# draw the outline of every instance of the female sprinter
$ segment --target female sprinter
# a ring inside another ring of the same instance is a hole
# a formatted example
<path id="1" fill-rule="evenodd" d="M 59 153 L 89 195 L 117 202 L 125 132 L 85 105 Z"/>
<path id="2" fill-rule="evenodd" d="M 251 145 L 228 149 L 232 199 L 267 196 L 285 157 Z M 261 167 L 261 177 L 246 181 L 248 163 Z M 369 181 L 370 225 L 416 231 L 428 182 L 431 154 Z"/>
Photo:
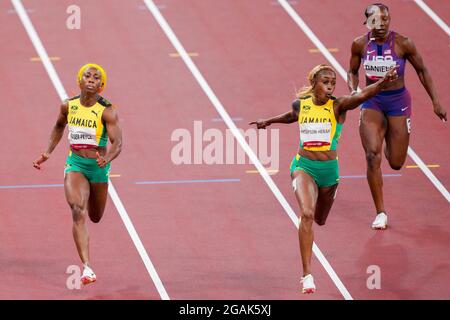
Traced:
<path id="1" fill-rule="evenodd" d="M 311 259 L 314 236 L 312 226 L 314 221 L 319 225 L 324 225 L 334 200 L 339 180 L 337 154 L 336 150 L 347 111 L 354 109 L 367 99 L 374 96 L 390 81 L 396 78 L 396 68 L 392 69 L 381 79 L 352 96 L 345 96 L 338 98 L 332 96 L 335 88 L 336 74 L 333 68 L 327 65 L 318 65 L 311 70 L 308 76 L 309 86 L 302 89 L 292 106 L 292 110 L 275 117 L 250 123 L 256 124 L 258 129 L 263 129 L 274 123 L 293 123 L 298 121 L 300 128 L 300 146 L 298 154 L 293 159 L 290 169 L 292 184 L 300 208 L 301 220 L 299 231 L 300 252 L 303 268 L 303 276 L 301 280 L 303 293 L 312 293 L 316 290 L 311 272 Z"/>
<path id="2" fill-rule="evenodd" d="M 443 121 L 447 120 L 446 112 L 440 103 L 431 78 L 420 55 L 411 39 L 389 30 L 390 16 L 388 6 L 378 3 L 367 7 L 365 13 L 366 19 L 365 23 L 371 31 L 355 39 L 352 44 L 351 51 L 350 68 L 348 72 L 348 86 L 352 93 L 356 92 L 359 81 L 358 72 L 362 61 L 366 76 L 366 84 L 369 85 L 374 83 L 383 76 L 393 66 L 398 66 L 398 79 L 386 85 L 379 94 L 363 103 L 361 107 L 360 134 L 366 157 L 367 167 L 367 178 L 376 210 L 376 217 L 372 224 L 372 229 L 383 230 L 387 228 L 387 216 L 384 205 L 382 187 L 383 186 L 381 167 L 383 139 L 386 141 L 384 152 L 391 168 L 395 170 L 400 170 L 405 162 L 408 148 L 411 128 L 410 118 L 411 114 L 411 97 L 405 86 L 405 81 L 404 77 L 406 60 L 410 61 L 432 101 L 434 112 Z"/>
<path id="3" fill-rule="evenodd" d="M 41 169 L 41 164 L 46 161 L 59 142 L 67 124 L 69 128 L 68 138 L 70 145 L 69 155 L 66 161 L 64 183 L 66 199 L 71 209 L 73 222 L 72 231 L 77 250 L 84 267 L 81 282 L 85 285 L 96 281 L 96 276 L 90 264 L 89 247 L 89 237 L 85 222 L 87 215 L 93 223 L 98 223 L 102 217 L 107 199 L 108 179 L 111 161 L 117 157 L 121 151 L 122 141 L 122 133 L 119 124 L 117 111 L 106 99 L 99 95 L 106 86 L 106 74 L 101 66 L 94 64 L 86 64 L 78 71 L 78 83 L 81 90 L 81 94 L 65 101 L 61 105 L 59 115 L 51 133 L 49 142 L 46 151 L 32 163 L 36 169 Z M 106 148 L 108 137 L 111 143 L 110 149 Z"/>

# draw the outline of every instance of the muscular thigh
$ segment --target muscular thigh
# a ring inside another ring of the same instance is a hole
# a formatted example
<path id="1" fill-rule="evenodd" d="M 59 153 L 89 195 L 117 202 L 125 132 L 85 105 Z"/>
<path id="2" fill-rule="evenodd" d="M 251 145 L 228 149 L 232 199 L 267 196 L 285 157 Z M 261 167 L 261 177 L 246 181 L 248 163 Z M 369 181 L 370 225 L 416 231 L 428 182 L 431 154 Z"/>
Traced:
<path id="1" fill-rule="evenodd" d="M 323 187 L 318 190 L 318 195 L 317 204 L 314 217 L 316 222 L 320 225 L 325 224 L 327 218 L 333 204 L 336 195 L 338 184 L 328 187 Z"/>
<path id="2" fill-rule="evenodd" d="M 386 142 L 388 151 L 389 159 L 387 159 L 391 162 L 395 162 L 403 164 L 406 157 L 409 143 L 410 131 L 410 119 L 405 116 L 393 116 L 388 118 L 388 129 L 386 135 Z"/>
<path id="3" fill-rule="evenodd" d="M 362 143 L 365 151 L 376 152 L 381 152 L 382 144 L 385 137 L 387 127 L 387 123 L 386 118 L 381 112 L 375 110 L 369 109 L 362 109 L 360 117 L 360 134 Z"/>
<path id="4" fill-rule="evenodd" d="M 84 175 L 80 172 L 74 171 L 66 172 L 64 180 L 65 193 L 67 201 L 71 206 L 76 205 L 83 208 L 87 208 L 88 202 L 90 195 L 90 186 L 88 181 Z"/>
<path id="5" fill-rule="evenodd" d="M 295 194 L 299 204 L 301 213 L 303 214 L 306 212 L 314 212 L 316 205 L 318 194 L 318 189 L 316 184 L 314 180 L 310 175 L 303 171 L 297 170 L 292 173 L 293 183 Z"/>
<path id="6" fill-rule="evenodd" d="M 107 197 L 108 183 L 91 183 L 90 187 L 89 208 L 89 216 L 92 218 L 101 218 L 103 214 L 105 208 Z"/>

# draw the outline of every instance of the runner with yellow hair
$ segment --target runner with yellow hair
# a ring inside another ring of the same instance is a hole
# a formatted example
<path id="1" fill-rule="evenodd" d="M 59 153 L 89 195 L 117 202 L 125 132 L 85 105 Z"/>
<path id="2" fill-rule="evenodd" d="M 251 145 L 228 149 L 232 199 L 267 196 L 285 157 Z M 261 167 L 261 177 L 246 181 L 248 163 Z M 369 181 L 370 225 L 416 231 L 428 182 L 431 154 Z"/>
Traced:
<path id="1" fill-rule="evenodd" d="M 85 223 L 87 215 L 93 223 L 97 223 L 102 219 L 106 203 L 110 166 L 110 162 L 118 156 L 121 151 L 122 143 L 122 133 L 119 124 L 117 111 L 108 100 L 98 94 L 104 90 L 106 83 L 106 73 L 100 65 L 89 63 L 79 69 L 77 80 L 81 91 L 80 95 L 68 99 L 62 103 L 58 117 L 51 133 L 47 149 L 32 164 L 37 169 L 41 169 L 41 164 L 46 161 L 61 139 L 67 124 L 69 131 L 68 137 L 70 148 L 64 171 L 64 183 L 66 199 L 71 209 L 73 222 L 73 237 L 84 268 L 81 280 L 83 284 L 88 284 L 96 281 L 96 276 L 90 264 L 89 247 L 89 236 Z M 112 145 L 107 149 L 108 138 Z"/>
<path id="2" fill-rule="evenodd" d="M 385 76 L 363 90 L 351 96 L 332 97 L 336 83 L 336 73 L 332 67 L 327 65 L 318 65 L 312 69 L 308 75 L 309 85 L 305 87 L 298 93 L 297 98 L 293 103 L 292 110 L 272 118 L 252 122 L 249 124 L 256 124 L 258 129 L 263 129 L 274 123 L 291 123 L 298 122 L 300 129 L 300 145 L 298 153 L 293 158 L 290 169 L 292 184 L 300 209 L 301 221 L 298 232 L 301 258 L 303 267 L 303 275 L 301 279 L 302 293 L 313 293 L 316 289 L 311 271 L 311 261 L 314 236 L 312 227 L 314 221 L 321 226 L 325 223 L 334 201 L 339 181 L 338 159 L 336 150 L 347 111 L 357 108 L 363 102 L 379 93 L 387 83 L 397 78 L 396 68 L 391 69 Z"/>
<path id="3" fill-rule="evenodd" d="M 93 63 L 89 63 L 84 65 L 79 69 L 77 78 L 78 80 L 78 84 L 81 85 L 82 80 L 84 73 L 88 68 L 92 68 L 100 72 L 101 78 L 101 82 L 99 92 L 100 93 L 103 91 L 106 86 L 107 76 L 105 71 L 100 65 Z"/>

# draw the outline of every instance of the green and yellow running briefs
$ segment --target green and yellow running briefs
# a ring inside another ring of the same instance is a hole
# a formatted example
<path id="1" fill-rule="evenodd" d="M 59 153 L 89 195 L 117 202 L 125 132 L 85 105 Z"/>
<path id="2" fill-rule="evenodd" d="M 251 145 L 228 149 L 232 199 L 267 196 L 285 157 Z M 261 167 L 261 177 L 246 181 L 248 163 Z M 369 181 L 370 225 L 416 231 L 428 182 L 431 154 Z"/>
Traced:
<path id="1" fill-rule="evenodd" d="M 110 169 L 110 162 L 105 167 L 101 168 L 98 165 L 95 158 L 86 158 L 82 157 L 71 151 L 70 150 L 65 166 L 64 174 L 73 171 L 79 172 L 83 173 L 90 183 L 107 183 L 108 181 Z"/>
<path id="2" fill-rule="evenodd" d="M 339 173 L 338 160 L 318 161 L 309 159 L 301 156 L 298 153 L 293 159 L 290 166 L 290 171 L 291 175 L 295 170 L 301 170 L 305 172 L 311 176 L 314 180 L 319 188 L 332 186 L 339 183 Z"/>

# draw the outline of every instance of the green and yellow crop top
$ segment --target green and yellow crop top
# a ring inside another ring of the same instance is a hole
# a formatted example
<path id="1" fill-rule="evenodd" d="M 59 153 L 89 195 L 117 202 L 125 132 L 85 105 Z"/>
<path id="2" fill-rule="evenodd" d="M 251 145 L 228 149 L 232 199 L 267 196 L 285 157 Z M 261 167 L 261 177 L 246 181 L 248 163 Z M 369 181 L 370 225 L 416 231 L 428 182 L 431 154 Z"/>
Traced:
<path id="1" fill-rule="evenodd" d="M 76 96 L 68 100 L 68 113 L 67 118 L 69 131 L 68 138 L 71 148 L 76 150 L 99 147 L 106 147 L 108 140 L 107 130 L 102 121 L 102 114 L 105 109 L 112 106 L 110 102 L 100 96 L 97 102 L 92 107 L 86 107 L 81 104 L 80 100 L 80 96 Z"/>
<path id="2" fill-rule="evenodd" d="M 294 101 L 299 109 L 299 116 L 298 120 L 300 131 L 300 148 L 310 151 L 323 151 L 336 150 L 342 129 L 342 124 L 338 123 L 333 110 L 334 97 L 330 99 L 323 105 L 315 105 L 313 102 L 312 96 L 307 96 Z"/>

